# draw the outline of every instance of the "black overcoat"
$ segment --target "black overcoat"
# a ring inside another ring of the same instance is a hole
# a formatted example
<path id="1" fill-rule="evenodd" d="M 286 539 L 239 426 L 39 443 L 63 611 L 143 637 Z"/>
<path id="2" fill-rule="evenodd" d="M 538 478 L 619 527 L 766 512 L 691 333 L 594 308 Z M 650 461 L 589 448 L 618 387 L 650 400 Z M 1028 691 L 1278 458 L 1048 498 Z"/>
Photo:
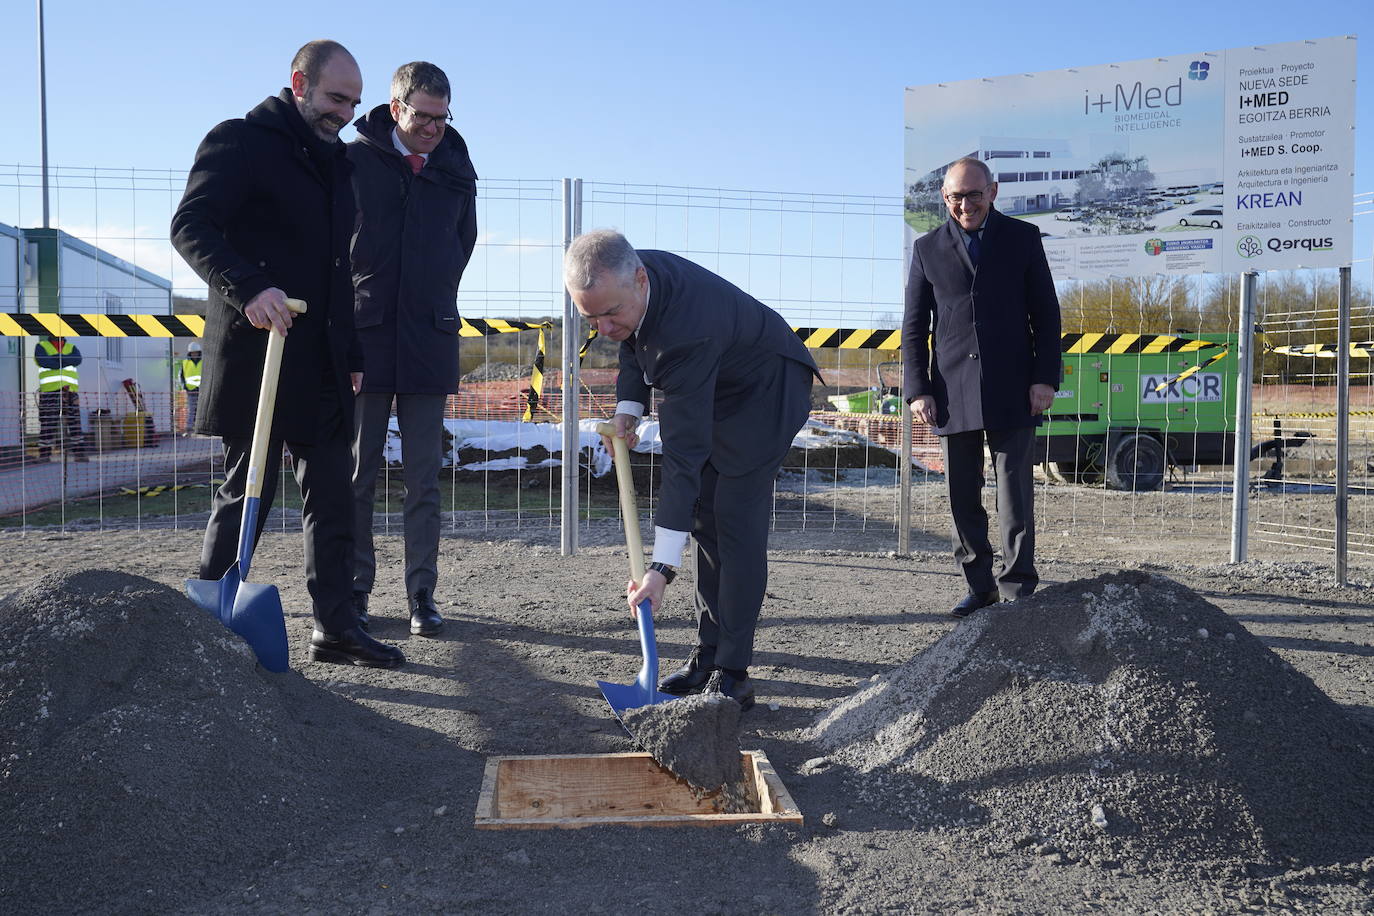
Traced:
<path id="1" fill-rule="evenodd" d="M 185 194 L 172 219 L 171 236 L 177 251 L 209 286 L 201 395 L 196 421 L 196 433 L 234 437 L 252 436 L 268 332 L 253 327 L 242 311 L 257 293 L 272 286 L 307 302 L 308 313 L 295 317 L 286 341 L 275 409 L 274 432 L 286 441 L 306 443 L 317 441 L 322 385 L 335 387 L 345 422 L 351 423 L 353 399 L 348 373 L 364 369 L 354 334 L 349 244 L 356 216 L 344 143 L 320 141 L 300 116 L 288 89 L 256 106 L 242 119 L 228 120 L 214 127 L 201 143 L 188 178 Z"/>
<path id="2" fill-rule="evenodd" d="M 459 315 L 457 305 L 458 285 L 477 241 L 476 176 L 464 139 L 451 125 L 416 176 L 391 141 L 395 123 L 386 104 L 354 122 L 360 138 L 347 145 L 360 220 L 352 245 L 355 321 L 366 367 L 363 391 L 381 393 L 446 394 L 457 391 L 459 371 Z"/>
<path id="3" fill-rule="evenodd" d="M 655 522 L 659 527 L 690 532 L 704 466 L 709 460 L 723 477 L 742 476 L 781 459 L 810 412 L 810 384 L 800 384 L 807 374 L 787 371 L 783 361 L 799 363 L 816 375 L 816 364 L 798 336 L 776 312 L 717 275 L 681 257 L 663 251 L 641 250 L 639 254 L 650 280 L 650 300 L 639 331 L 621 344 L 617 385 L 617 399 L 649 405 L 651 388 L 661 391 L 658 407 L 663 445 L 663 476 Z"/>
<path id="4" fill-rule="evenodd" d="M 1060 376 L 1060 311 L 1052 277 L 1036 225 L 991 210 L 982 235 L 981 262 L 975 271 L 969 260 L 962 232 L 952 219 L 916 240 L 911 261 L 903 327 L 904 395 L 908 401 L 920 396 L 934 396 L 937 416 L 934 433 L 944 435 L 983 429 L 1010 429 L 1036 425 L 1040 420 L 1030 413 L 1029 388 L 1040 382 L 1057 389 Z"/>

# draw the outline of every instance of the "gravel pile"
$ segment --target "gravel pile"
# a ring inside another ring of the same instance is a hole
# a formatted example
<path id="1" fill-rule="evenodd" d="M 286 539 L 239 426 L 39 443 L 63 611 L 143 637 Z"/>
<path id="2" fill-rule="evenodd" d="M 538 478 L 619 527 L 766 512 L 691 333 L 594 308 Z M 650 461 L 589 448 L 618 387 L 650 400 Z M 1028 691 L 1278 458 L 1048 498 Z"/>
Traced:
<path id="1" fill-rule="evenodd" d="M 510 381 L 528 380 L 532 371 L 529 365 L 522 366 L 499 362 L 492 362 L 483 364 L 462 376 L 461 382 Z"/>
<path id="2" fill-rule="evenodd" d="M 256 667 L 252 652 L 238 637 L 173 589 L 127 573 L 95 570 L 49 575 L 0 602 L 0 829 L 0 899 L 43 901 L 43 910 L 56 912 L 111 911 L 111 899 L 136 900 L 151 913 L 194 895 L 206 879 L 261 867 L 265 859 L 317 838 L 356 780 L 367 779 L 365 759 L 384 759 L 367 727 L 368 713 L 313 687 L 296 674 L 271 675 Z M 339 734 L 348 734 L 349 752 L 340 754 Z"/>
<path id="3" fill-rule="evenodd" d="M 1020 847 L 1055 861 L 1082 861 L 1105 868 L 1168 874 L 1265 877 L 1304 867 L 1369 874 L 1374 854 L 1374 735 L 1223 611 L 1173 580 L 1142 572 L 1125 572 L 1047 588 L 1030 598 L 975 614 L 919 655 L 839 703 L 818 719 L 807 735 L 830 753 L 807 763 L 807 773 L 843 765 L 858 798 L 924 827 L 956 826 L 980 831 L 989 849 Z"/>

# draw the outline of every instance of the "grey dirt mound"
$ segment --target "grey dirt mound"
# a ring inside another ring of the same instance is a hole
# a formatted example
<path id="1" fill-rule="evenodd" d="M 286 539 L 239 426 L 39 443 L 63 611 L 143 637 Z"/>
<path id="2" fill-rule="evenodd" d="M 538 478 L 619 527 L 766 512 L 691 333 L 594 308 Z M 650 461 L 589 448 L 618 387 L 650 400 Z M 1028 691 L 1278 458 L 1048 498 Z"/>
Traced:
<path id="1" fill-rule="evenodd" d="M 0 810 L 13 815 L 0 837 L 6 894 L 62 912 L 109 911 L 113 899 L 137 900 L 149 911 L 164 909 L 214 884 L 219 874 L 258 867 L 271 856 L 317 839 L 328 822 L 349 816 L 337 800 L 350 797 L 349 784 L 368 777 L 363 760 L 384 759 L 387 724 L 377 724 L 377 717 L 308 683 L 297 674 L 271 675 L 260 670 L 244 642 L 173 589 L 134 575 L 99 570 L 48 575 L 0 603 Z M 339 754 L 339 734 L 348 734 L 349 754 Z"/>
<path id="2" fill-rule="evenodd" d="M 1297 868 L 1361 872 L 1374 850 L 1374 735 L 1236 621 L 1182 584 L 1142 572 L 1125 572 L 1047 588 L 1028 599 L 976 614 L 923 652 L 823 713 L 808 733 L 831 754 L 810 766 L 844 765 L 858 797 L 924 826 L 955 826 L 981 831 L 988 846 L 1019 845 L 1062 860 L 1162 874 L 1262 877 Z"/>
<path id="3" fill-rule="evenodd" d="M 722 792 L 720 803 L 725 811 L 747 811 L 748 801 L 744 791 L 739 736 L 741 709 L 736 701 L 718 692 L 708 692 L 673 701 L 629 709 L 621 715 L 626 726 L 639 744 L 661 765 L 703 793 Z"/>

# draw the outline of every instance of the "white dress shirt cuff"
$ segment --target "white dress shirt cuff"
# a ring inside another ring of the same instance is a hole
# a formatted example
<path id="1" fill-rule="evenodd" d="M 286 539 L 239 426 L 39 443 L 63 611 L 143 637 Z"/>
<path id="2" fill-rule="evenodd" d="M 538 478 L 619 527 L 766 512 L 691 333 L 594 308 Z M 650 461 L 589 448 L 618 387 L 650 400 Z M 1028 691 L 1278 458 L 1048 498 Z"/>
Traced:
<path id="1" fill-rule="evenodd" d="M 627 401 L 619 401 L 616 406 L 615 412 L 618 414 L 628 414 L 641 419 L 645 414 L 645 407 L 641 402 Z"/>
<path id="2" fill-rule="evenodd" d="M 652 561 L 663 563 L 676 568 L 682 566 L 682 557 L 687 545 L 690 535 L 688 531 L 681 531 L 655 526 L 654 546 L 653 550 Z"/>

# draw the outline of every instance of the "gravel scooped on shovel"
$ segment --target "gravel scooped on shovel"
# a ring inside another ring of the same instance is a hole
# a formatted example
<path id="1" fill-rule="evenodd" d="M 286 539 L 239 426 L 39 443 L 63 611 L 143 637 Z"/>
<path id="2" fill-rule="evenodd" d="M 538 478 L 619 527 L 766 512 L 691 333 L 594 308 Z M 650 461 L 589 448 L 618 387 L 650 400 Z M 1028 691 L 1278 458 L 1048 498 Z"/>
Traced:
<path id="1" fill-rule="evenodd" d="M 741 710 L 738 702 L 716 691 L 709 691 L 672 701 L 628 709 L 621 715 L 626 727 L 638 742 L 659 764 L 690 784 L 699 797 L 720 792 L 719 805 L 727 814 L 750 810 L 750 801 L 744 783 L 739 736 Z"/>
<path id="2" fill-rule="evenodd" d="M 957 826 L 982 830 L 991 846 L 1022 847 L 1046 857 L 1168 874 L 1266 877 L 1300 867 L 1368 869 L 1374 850 L 1374 735 L 1235 620 L 1185 586 L 1160 576 L 1130 571 L 1047 588 L 1028 599 L 978 612 L 920 654 L 820 716 L 808 735 L 830 751 L 830 758 L 809 762 L 812 770 L 833 764 L 848 766 L 858 796 L 925 827 Z"/>

